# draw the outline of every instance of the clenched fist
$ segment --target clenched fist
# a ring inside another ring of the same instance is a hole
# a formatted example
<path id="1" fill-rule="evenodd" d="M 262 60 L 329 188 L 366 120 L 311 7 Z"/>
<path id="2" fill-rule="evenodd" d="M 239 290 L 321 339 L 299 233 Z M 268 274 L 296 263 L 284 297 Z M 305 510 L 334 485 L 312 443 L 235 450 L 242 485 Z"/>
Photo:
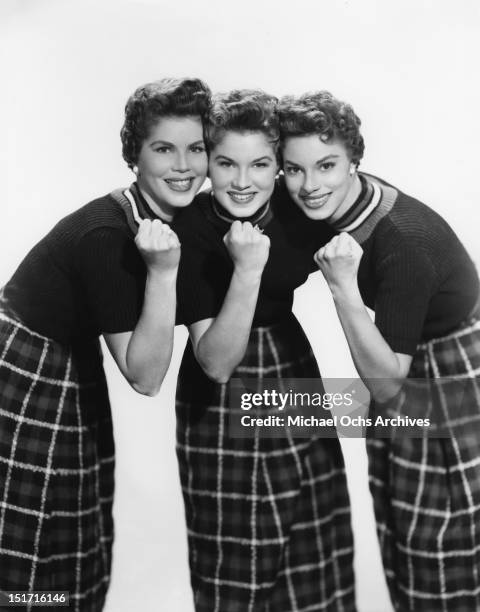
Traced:
<path id="1" fill-rule="evenodd" d="M 230 255 L 236 269 L 242 272 L 253 272 L 262 273 L 268 258 L 270 245 L 270 241 L 268 237 L 262 234 L 260 230 L 255 227 L 249 222 L 242 222 L 238 220 L 233 222 L 229 230 L 223 240 Z"/>
<path id="2" fill-rule="evenodd" d="M 162 272 L 175 271 L 178 266 L 180 258 L 180 243 L 176 234 L 168 225 L 156 219 L 152 221 L 145 219 L 140 223 L 138 232 L 135 239 L 135 243 L 148 269 L 152 271 Z"/>
<path id="3" fill-rule="evenodd" d="M 344 232 L 334 237 L 314 255 L 314 259 L 324 276 L 330 288 L 335 287 L 344 287 L 348 288 L 352 283 L 356 283 L 358 270 L 363 251 L 361 247 L 348 233 Z"/>

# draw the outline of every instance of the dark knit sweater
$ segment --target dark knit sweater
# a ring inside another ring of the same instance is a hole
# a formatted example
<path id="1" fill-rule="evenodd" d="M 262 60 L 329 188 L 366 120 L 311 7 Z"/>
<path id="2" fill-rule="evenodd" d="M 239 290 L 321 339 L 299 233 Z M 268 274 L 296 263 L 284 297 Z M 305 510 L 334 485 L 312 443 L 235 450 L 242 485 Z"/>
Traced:
<path id="1" fill-rule="evenodd" d="M 317 270 L 312 257 L 315 252 L 335 234 L 324 222 L 311 223 L 291 203 L 283 183 L 277 182 L 270 204 L 270 212 L 258 223 L 271 241 L 269 257 L 263 273 L 253 322 L 253 326 L 265 326 L 274 324 L 288 317 L 292 308 L 294 290 L 306 281 L 309 273 Z M 177 287 L 177 295 L 182 321 L 187 324 L 216 316 L 220 310 L 229 286 L 233 270 L 232 262 L 222 239 L 229 229 L 231 223 L 219 217 L 214 211 L 212 193 L 204 192 L 197 196 L 192 206 L 187 209 L 174 226 L 182 245 L 182 252 Z M 224 210 L 224 216 L 230 216 Z M 217 212 L 220 206 L 216 203 Z"/>
<path id="2" fill-rule="evenodd" d="M 367 180 L 380 186 L 381 198 L 377 208 L 360 226 L 349 232 L 361 245 L 364 251 L 359 270 L 359 286 L 364 303 L 375 312 L 375 323 L 394 352 L 413 354 L 419 342 L 443 336 L 453 331 L 467 318 L 474 308 L 479 294 L 479 282 L 476 268 L 456 235 L 444 219 L 426 205 L 373 176 L 363 175 Z"/>
<path id="3" fill-rule="evenodd" d="M 10 309 L 32 330 L 63 343 L 70 343 L 97 336 L 102 333 L 115 333 L 133 330 L 141 312 L 146 276 L 145 266 L 133 240 L 134 236 L 122 207 L 111 195 L 106 195 L 91 202 L 61 220 L 26 256 L 4 289 L 4 296 Z"/>

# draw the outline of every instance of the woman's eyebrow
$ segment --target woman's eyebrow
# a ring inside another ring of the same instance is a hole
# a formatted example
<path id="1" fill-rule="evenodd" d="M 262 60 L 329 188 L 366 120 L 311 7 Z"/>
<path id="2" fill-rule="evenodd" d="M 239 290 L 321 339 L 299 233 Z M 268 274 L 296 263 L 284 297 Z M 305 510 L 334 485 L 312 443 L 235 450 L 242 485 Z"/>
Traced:
<path id="1" fill-rule="evenodd" d="M 336 158 L 340 157 L 339 156 L 338 154 L 329 154 L 320 159 L 316 162 L 317 164 L 322 163 L 329 159 Z"/>
<path id="2" fill-rule="evenodd" d="M 315 164 L 320 164 L 330 159 L 334 159 L 339 157 L 339 155 L 337 154 L 330 154 L 323 157 L 316 161 L 315 160 Z M 285 164 L 289 164 L 293 166 L 296 166 L 301 167 L 301 164 L 292 161 L 285 158 L 284 162 Z"/>
<path id="3" fill-rule="evenodd" d="M 151 142 L 149 146 L 155 146 L 160 144 L 172 147 L 175 147 L 175 144 L 169 141 L 158 139 L 152 142 Z M 188 145 L 189 146 L 201 145 L 205 144 L 203 139 L 199 139 L 199 140 L 193 142 Z"/>
<path id="4" fill-rule="evenodd" d="M 165 145 L 173 147 L 174 145 L 174 144 L 168 141 L 162 140 L 156 140 L 152 142 L 151 142 L 149 146 L 155 146 L 159 144 Z"/>
<path id="5" fill-rule="evenodd" d="M 257 163 L 263 160 L 267 160 L 272 161 L 272 157 L 268 155 L 265 155 L 259 158 L 255 159 L 254 159 L 252 163 Z"/>

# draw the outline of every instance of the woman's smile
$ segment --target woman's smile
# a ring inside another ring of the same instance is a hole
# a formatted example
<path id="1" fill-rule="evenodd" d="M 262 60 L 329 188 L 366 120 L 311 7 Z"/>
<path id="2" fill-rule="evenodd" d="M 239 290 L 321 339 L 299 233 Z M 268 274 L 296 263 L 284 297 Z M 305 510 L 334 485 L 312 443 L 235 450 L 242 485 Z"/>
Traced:
<path id="1" fill-rule="evenodd" d="M 332 192 L 329 192 L 324 194 L 316 194 L 302 195 L 300 196 L 304 203 L 307 208 L 314 209 L 318 209 L 325 205 L 329 198 Z"/>
<path id="2" fill-rule="evenodd" d="M 219 142 L 215 145 L 210 154 L 209 173 L 215 197 L 219 204 L 234 216 L 241 218 L 249 217 L 257 212 L 269 199 L 273 191 L 278 167 L 275 148 L 262 132 L 239 132 L 230 130 L 225 133 Z"/>
<path id="3" fill-rule="evenodd" d="M 237 204 L 246 204 L 252 202 L 258 192 L 254 191 L 244 192 L 232 191 L 227 192 L 232 201 Z"/>
<path id="4" fill-rule="evenodd" d="M 175 179 L 164 179 L 170 189 L 177 192 L 188 192 L 192 188 L 195 177 L 187 177 L 189 178 Z"/>

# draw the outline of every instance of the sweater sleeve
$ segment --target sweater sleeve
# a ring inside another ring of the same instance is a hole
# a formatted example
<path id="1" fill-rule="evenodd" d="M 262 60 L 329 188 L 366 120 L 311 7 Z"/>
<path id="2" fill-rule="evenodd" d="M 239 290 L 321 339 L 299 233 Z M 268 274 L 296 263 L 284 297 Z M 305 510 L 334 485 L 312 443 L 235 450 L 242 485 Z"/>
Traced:
<path id="1" fill-rule="evenodd" d="M 210 231 L 204 231 L 198 227 L 194 228 L 176 228 L 181 244 L 181 257 L 178 274 L 177 284 L 178 316 L 184 324 L 189 325 L 198 321 L 216 317 L 221 308 L 228 289 L 232 273 L 232 266 L 231 261 L 220 237 L 212 227 Z"/>
<path id="2" fill-rule="evenodd" d="M 381 261 L 377 264 L 376 277 L 377 288 L 375 302 L 375 322 L 379 330 L 394 352 L 403 353 L 413 355 L 422 337 L 422 333 L 430 301 L 436 282 L 434 267 L 426 254 L 420 249 L 405 244 L 396 248 Z"/>
<path id="3" fill-rule="evenodd" d="M 118 333 L 133 330 L 141 313 L 145 284 L 146 273 L 145 266 L 132 237 L 120 229 L 108 227 L 98 227 L 84 235 L 77 243 L 74 254 L 74 265 L 90 316 L 99 333 Z"/>

